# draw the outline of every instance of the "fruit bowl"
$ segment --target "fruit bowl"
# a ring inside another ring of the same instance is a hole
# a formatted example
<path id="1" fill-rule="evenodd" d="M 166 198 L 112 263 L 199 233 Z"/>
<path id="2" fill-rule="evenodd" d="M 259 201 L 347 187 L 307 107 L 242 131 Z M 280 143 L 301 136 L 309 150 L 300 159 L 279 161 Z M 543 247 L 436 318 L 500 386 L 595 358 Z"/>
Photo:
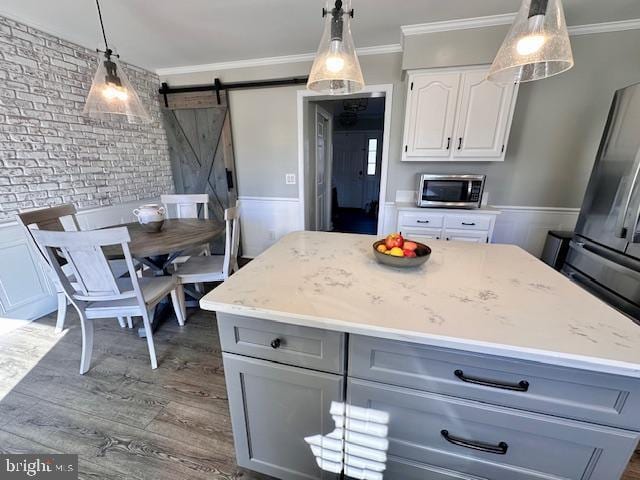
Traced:
<path id="1" fill-rule="evenodd" d="M 414 251 L 416 256 L 412 257 L 404 256 L 395 256 L 388 254 L 379 251 L 379 247 L 385 245 L 385 240 L 375 241 L 373 245 L 374 256 L 378 262 L 389 266 L 403 268 L 408 268 L 417 267 L 425 263 L 429 259 L 431 252 L 431 248 L 428 246 L 422 243 L 414 241 L 407 241 L 416 244 L 417 247 Z"/>

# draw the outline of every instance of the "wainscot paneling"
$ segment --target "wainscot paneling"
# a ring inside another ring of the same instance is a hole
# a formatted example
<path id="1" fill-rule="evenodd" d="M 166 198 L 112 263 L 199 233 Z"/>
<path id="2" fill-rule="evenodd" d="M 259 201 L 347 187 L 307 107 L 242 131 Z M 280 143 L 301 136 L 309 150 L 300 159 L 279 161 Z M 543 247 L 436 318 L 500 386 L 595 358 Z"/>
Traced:
<path id="1" fill-rule="evenodd" d="M 502 212 L 498 217 L 496 222 L 493 239 L 493 243 L 504 243 L 518 245 L 533 255 L 539 258 L 542 252 L 548 230 L 567 230 L 572 231 L 575 227 L 580 209 L 564 208 L 529 207 L 517 206 L 494 206 Z"/>
<path id="2" fill-rule="evenodd" d="M 7 325 L 15 320 L 33 320 L 54 311 L 57 307 L 55 292 L 42 266 L 38 252 L 33 251 L 21 227 L 15 222 L 0 223 L 0 322 Z M 77 216 L 81 229 L 87 230 L 136 221 L 131 210 L 142 204 L 157 201 L 153 199 L 149 199 L 109 206 L 89 209 L 80 211 Z M 0 333 L 4 331 L 4 325 L 0 325 Z"/>
<path id="3" fill-rule="evenodd" d="M 497 218 L 493 235 L 493 243 L 515 244 L 521 247 L 533 255 L 539 258 L 542 251 L 549 230 L 574 230 L 580 209 L 566 208 L 532 207 L 518 206 L 493 206 L 502 212 Z M 394 202 L 386 202 L 384 208 L 384 232 L 389 233 L 397 230 L 397 213 Z M 403 197 L 402 201 L 408 201 Z"/>
<path id="4" fill-rule="evenodd" d="M 298 230 L 303 230 L 304 226 L 300 224 L 300 205 L 297 198 L 270 197 L 257 197 L 239 196 L 241 226 L 242 256 L 252 258 L 260 254 L 287 233 Z"/>

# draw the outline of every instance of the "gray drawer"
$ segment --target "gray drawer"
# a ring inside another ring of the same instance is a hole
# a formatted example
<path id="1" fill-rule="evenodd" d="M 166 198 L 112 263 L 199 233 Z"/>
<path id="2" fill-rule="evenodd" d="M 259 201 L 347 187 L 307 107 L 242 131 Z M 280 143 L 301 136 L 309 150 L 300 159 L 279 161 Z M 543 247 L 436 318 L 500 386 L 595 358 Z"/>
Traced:
<path id="1" fill-rule="evenodd" d="M 390 456 L 386 464 L 387 468 L 384 472 L 384 479 L 415 480 L 486 480 L 476 476 L 470 476 L 457 472 L 428 465 L 421 464 Z"/>
<path id="2" fill-rule="evenodd" d="M 349 375 L 354 377 L 481 401 L 506 406 L 635 430 L 640 430 L 640 380 L 561 367 L 547 366 L 537 363 L 389 340 L 352 335 L 350 341 Z M 517 389 L 521 381 L 529 382 L 526 391 L 510 390 L 499 387 L 504 384 Z M 493 386 L 474 383 L 465 380 L 488 380 L 498 385 Z M 462 371 L 462 378 L 456 377 L 456 371 Z"/>
<path id="3" fill-rule="evenodd" d="M 350 404 L 389 412 L 389 455 L 407 460 L 473 476 L 495 480 L 615 480 L 622 474 L 638 441 L 638 433 L 543 415 L 529 413 L 456 398 L 354 379 L 349 379 L 347 392 Z"/>
<path id="4" fill-rule="evenodd" d="M 291 325 L 241 316 L 218 313 L 217 318 L 221 344 L 223 351 L 274 361 L 281 363 L 328 372 L 339 373 L 344 372 L 344 334 L 325 330 Z"/>

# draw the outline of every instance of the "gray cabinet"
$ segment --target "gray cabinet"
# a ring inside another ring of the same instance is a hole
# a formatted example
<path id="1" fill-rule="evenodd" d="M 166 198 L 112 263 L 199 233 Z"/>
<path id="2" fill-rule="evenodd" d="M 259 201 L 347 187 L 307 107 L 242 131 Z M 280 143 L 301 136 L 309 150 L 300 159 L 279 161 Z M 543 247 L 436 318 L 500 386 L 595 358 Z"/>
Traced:
<path id="1" fill-rule="evenodd" d="M 238 465 L 285 480 L 333 479 L 337 476 L 320 470 L 309 447 L 303 437 L 330 432 L 336 427 L 329 413 L 331 401 L 343 401 L 343 376 L 314 371 L 228 353 L 223 353 L 226 382 Z"/>
<path id="2" fill-rule="evenodd" d="M 344 369 L 344 342 L 345 334 L 321 329 L 283 324 L 265 320 L 235 315 L 218 314 L 218 325 L 221 343 L 223 351 L 254 357 L 305 368 L 336 373 L 342 373 Z"/>
<path id="3" fill-rule="evenodd" d="M 637 442 L 637 433 L 549 416 L 530 413 L 467 400 L 350 378 L 347 388 L 349 404 L 389 412 L 389 456 L 492 480 L 538 480 L 542 479 L 609 480 L 619 478 Z"/>
<path id="4" fill-rule="evenodd" d="M 322 330 L 221 313 L 218 318 L 237 461 L 240 466 L 286 480 L 334 479 L 338 476 L 321 470 L 304 437 L 330 434 L 336 428 L 329 412 L 332 401 L 389 412 L 389 448 L 384 480 L 617 480 L 623 472 L 640 436 L 640 380 L 636 379 L 438 347 Z"/>
<path id="5" fill-rule="evenodd" d="M 500 405 L 528 411 L 538 412 L 633 430 L 640 430 L 640 381 L 618 376 L 487 355 L 398 341 L 351 335 L 349 343 L 349 375 L 354 377 Z M 526 382 L 526 388 L 520 388 L 521 382 Z"/>

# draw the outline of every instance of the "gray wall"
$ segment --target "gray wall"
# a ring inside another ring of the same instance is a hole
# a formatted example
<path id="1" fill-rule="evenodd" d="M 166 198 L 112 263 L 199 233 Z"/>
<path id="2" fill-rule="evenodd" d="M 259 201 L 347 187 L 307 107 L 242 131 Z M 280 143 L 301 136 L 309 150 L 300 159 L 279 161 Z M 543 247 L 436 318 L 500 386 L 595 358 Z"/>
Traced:
<path id="1" fill-rule="evenodd" d="M 579 207 L 593 163 L 611 99 L 616 89 L 640 80 L 640 63 L 637 59 L 640 34 L 638 30 L 572 37 L 576 67 L 563 75 L 521 86 L 506 160 L 502 163 L 400 163 L 406 87 L 401 68 L 422 68 L 491 63 L 507 27 L 498 27 L 429 34 L 406 38 L 404 53 L 360 57 L 365 80 L 369 84 L 393 83 L 394 87 L 387 200 L 394 201 L 396 190 L 412 190 L 417 172 L 475 172 L 488 174 L 489 203 L 500 205 Z M 240 196 L 297 197 L 297 186 L 284 185 L 284 173 L 297 173 L 297 143 L 296 90 L 302 87 L 233 91 L 230 97 Z M 275 78 L 309 74 L 310 62 L 288 64 L 166 77 L 171 85 L 209 83 L 217 76 L 224 81 Z"/>
<path id="2" fill-rule="evenodd" d="M 81 208 L 101 206 L 159 196 L 159 194 L 173 191 L 173 186 L 165 133 L 160 121 L 159 105 L 157 97 L 158 77 L 147 71 L 127 65 L 127 74 L 154 120 L 150 125 L 136 126 L 127 123 L 101 122 L 82 117 L 81 113 L 97 64 L 94 52 L 0 16 L 0 221 L 13 219 L 18 210 L 70 202 Z"/>
<path id="3" fill-rule="evenodd" d="M 298 172 L 296 92 L 305 86 L 247 90 L 234 90 L 229 95 L 239 191 L 240 196 L 298 197 L 298 185 L 285 185 L 285 174 Z M 288 64 L 170 76 L 161 78 L 172 86 L 211 83 L 216 76 L 225 82 L 309 75 L 311 61 Z M 401 82 L 401 53 L 370 56 L 361 56 L 360 61 L 367 84 L 394 84 L 394 104 L 392 121 L 393 129 L 401 133 L 403 117 L 401 98 L 405 95 Z M 401 135 L 394 134 L 389 145 L 393 156 L 400 152 Z"/>
<path id="4" fill-rule="evenodd" d="M 453 164 L 429 163 L 409 164 L 395 160 L 389 179 L 389 192 L 414 188 L 415 174 L 419 172 L 460 172 L 485 173 L 488 178 L 486 187 L 490 194 L 489 202 L 493 204 L 552 207 L 580 207 L 614 92 L 618 88 L 640 81 L 640 62 L 637 57 L 640 43 L 640 30 L 627 31 L 576 36 L 571 37 L 575 62 L 574 68 L 558 76 L 535 82 L 521 84 L 506 157 L 504 163 L 469 163 Z M 447 32 L 411 37 L 405 42 L 404 65 L 410 68 L 490 63 L 502 39 L 505 27 L 495 27 L 474 30 Z"/>

